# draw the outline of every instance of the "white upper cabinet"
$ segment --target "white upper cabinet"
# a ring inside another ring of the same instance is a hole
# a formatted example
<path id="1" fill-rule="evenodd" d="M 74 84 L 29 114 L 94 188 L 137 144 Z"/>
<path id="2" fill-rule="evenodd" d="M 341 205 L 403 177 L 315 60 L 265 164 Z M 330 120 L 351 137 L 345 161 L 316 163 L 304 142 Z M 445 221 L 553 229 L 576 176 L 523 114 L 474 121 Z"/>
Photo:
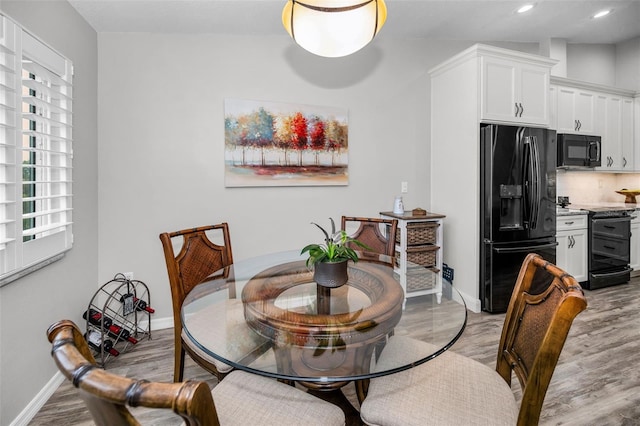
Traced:
<path id="1" fill-rule="evenodd" d="M 640 127 L 634 131 L 634 121 L 639 119 L 638 104 L 633 95 L 633 91 L 557 77 L 551 77 L 550 97 L 551 105 L 551 128 L 555 128 L 558 133 L 567 133 L 593 135 L 600 136 L 602 141 L 601 166 L 596 170 L 609 172 L 640 171 L 640 147 L 636 147 L 634 138 L 638 139 Z"/>
<path id="2" fill-rule="evenodd" d="M 503 58 L 492 56 L 481 56 L 481 119 L 487 121 L 532 124 L 548 126 L 550 114 L 549 109 L 549 88 L 550 64 L 541 65 L 520 60 L 516 57 Z"/>
<path id="3" fill-rule="evenodd" d="M 635 171 L 634 150 L 634 131 L 633 116 L 634 112 L 633 99 L 615 95 L 599 94 L 597 99 L 596 108 L 597 125 L 595 134 L 602 136 L 602 163 L 598 170 L 605 171 Z"/>
<path id="4" fill-rule="evenodd" d="M 622 165 L 622 171 L 636 171 L 640 168 L 640 164 L 635 163 L 635 150 L 640 150 L 640 146 L 637 146 L 634 141 L 634 98 L 622 98 L 622 110 L 621 129 Z M 638 128 L 637 132 L 640 132 Z"/>
<path id="5" fill-rule="evenodd" d="M 559 86 L 556 88 L 557 94 L 557 133 L 594 134 L 595 105 L 596 93 L 575 88 Z"/>

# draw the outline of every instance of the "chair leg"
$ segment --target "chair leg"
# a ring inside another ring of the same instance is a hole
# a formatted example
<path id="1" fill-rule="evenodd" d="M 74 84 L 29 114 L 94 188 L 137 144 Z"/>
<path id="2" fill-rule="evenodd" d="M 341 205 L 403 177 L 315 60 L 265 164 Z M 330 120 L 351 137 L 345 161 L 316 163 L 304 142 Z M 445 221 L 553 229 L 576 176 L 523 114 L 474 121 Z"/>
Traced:
<path id="1" fill-rule="evenodd" d="M 364 379 L 355 381 L 356 395 L 359 403 L 362 404 L 366 397 L 368 392 L 368 389 L 370 381 L 369 379 Z"/>
<path id="2" fill-rule="evenodd" d="M 185 350 L 181 345 L 180 348 L 176 348 L 175 352 L 174 361 L 174 382 L 182 382 L 184 373 L 185 354 Z"/>

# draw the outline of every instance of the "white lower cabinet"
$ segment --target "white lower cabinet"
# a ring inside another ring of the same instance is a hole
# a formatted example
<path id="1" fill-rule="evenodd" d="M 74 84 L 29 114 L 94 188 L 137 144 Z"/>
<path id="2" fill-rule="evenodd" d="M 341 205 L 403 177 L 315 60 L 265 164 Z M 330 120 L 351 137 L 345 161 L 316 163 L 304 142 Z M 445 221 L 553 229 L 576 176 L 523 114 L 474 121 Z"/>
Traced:
<path id="1" fill-rule="evenodd" d="M 556 252 L 556 265 L 570 274 L 579 282 L 587 281 L 588 265 L 588 228 L 587 215 L 582 214 L 578 215 L 557 216 L 557 232 L 556 237 L 558 244 Z"/>
<path id="2" fill-rule="evenodd" d="M 630 254 L 630 267 L 634 270 L 635 274 L 640 274 L 640 211 L 637 209 L 631 222 Z"/>

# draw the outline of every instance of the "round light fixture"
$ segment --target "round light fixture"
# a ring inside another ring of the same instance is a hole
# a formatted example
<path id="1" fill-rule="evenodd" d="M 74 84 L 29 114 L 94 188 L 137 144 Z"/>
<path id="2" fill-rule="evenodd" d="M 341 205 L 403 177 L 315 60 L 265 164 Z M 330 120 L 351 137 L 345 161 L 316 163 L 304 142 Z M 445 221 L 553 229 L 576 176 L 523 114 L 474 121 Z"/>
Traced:
<path id="1" fill-rule="evenodd" d="M 517 13 L 524 13 L 532 9 L 535 6 L 532 4 L 528 4 L 524 5 L 517 10 Z"/>
<path id="2" fill-rule="evenodd" d="M 385 22 L 387 14 L 385 0 L 307 0 L 303 1 L 289 0 L 284 7 L 282 15 L 283 26 L 296 43 L 306 50 L 314 54 L 325 57 L 342 57 L 353 53 L 361 49 L 369 43 L 381 29 Z"/>
<path id="3" fill-rule="evenodd" d="M 607 9 L 609 10 L 603 10 L 595 14 L 593 17 L 595 19 L 603 17 L 611 13 L 611 9 Z"/>

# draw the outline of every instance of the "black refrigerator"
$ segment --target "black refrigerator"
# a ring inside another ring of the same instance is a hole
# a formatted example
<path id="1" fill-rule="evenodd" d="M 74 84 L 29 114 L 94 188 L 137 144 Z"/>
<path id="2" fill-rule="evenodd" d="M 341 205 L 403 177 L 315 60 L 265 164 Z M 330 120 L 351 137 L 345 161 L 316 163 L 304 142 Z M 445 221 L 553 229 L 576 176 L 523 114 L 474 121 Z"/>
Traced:
<path id="1" fill-rule="evenodd" d="M 556 152 L 556 131 L 538 128 L 485 124 L 480 125 L 480 175 L 480 294 L 482 310 L 493 313 L 506 312 L 521 264 L 528 253 L 537 253 L 554 264 L 556 260 Z"/>

